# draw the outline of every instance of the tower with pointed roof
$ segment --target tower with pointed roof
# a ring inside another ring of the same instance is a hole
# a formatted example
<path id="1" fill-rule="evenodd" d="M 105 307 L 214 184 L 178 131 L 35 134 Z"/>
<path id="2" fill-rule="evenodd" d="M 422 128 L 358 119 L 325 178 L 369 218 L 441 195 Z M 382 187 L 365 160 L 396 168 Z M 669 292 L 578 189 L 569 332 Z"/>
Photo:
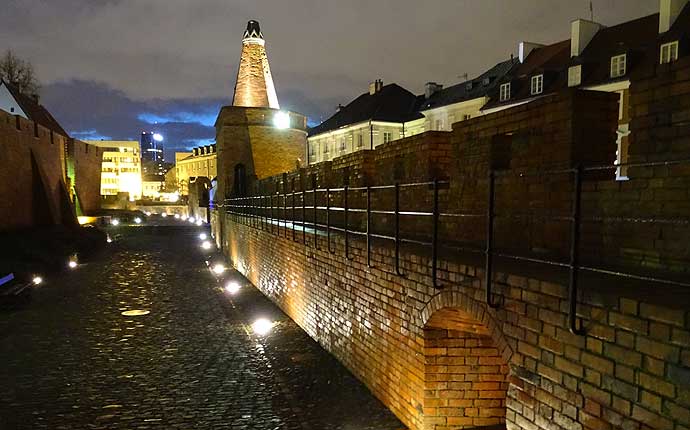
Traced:
<path id="1" fill-rule="evenodd" d="M 242 50 L 233 99 L 233 106 L 248 107 L 267 107 L 279 109 L 279 105 L 270 69 L 265 46 L 265 40 L 258 21 L 250 20 L 243 35 Z"/>

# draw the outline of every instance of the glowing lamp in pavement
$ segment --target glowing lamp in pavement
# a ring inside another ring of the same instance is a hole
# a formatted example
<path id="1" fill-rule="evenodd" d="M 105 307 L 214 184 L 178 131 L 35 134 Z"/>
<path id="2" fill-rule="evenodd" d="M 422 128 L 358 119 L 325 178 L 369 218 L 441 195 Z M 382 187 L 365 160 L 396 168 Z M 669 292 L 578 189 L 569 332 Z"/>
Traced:
<path id="1" fill-rule="evenodd" d="M 261 318 L 252 323 L 252 328 L 255 334 L 262 336 L 266 335 L 270 332 L 273 327 L 274 323 L 264 318 Z"/>

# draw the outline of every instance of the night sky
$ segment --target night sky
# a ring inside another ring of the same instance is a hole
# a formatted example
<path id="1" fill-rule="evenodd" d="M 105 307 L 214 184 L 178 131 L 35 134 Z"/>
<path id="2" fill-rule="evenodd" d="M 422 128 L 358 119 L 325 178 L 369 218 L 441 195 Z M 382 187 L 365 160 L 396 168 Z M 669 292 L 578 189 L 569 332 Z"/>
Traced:
<path id="1" fill-rule="evenodd" d="M 366 90 L 369 82 L 377 78 L 397 83 L 418 94 L 427 80 L 451 85 L 479 73 L 516 52 L 520 40 L 549 43 L 569 38 L 571 19 L 590 17 L 589 0 L 62 0 L 3 0 L 0 21 L 0 50 L 11 49 L 19 56 L 32 62 L 43 85 L 42 102 L 74 137 L 84 139 L 137 139 L 142 130 L 156 130 L 166 135 L 166 159 L 172 159 L 172 153 L 214 141 L 213 124 L 220 106 L 230 103 L 240 54 L 242 34 L 249 19 L 259 20 L 266 39 L 269 59 L 281 107 L 307 114 L 311 125 L 317 124 L 332 114 L 339 103 L 345 104 Z M 594 0 L 595 20 L 608 26 L 656 12 L 659 0 Z"/>

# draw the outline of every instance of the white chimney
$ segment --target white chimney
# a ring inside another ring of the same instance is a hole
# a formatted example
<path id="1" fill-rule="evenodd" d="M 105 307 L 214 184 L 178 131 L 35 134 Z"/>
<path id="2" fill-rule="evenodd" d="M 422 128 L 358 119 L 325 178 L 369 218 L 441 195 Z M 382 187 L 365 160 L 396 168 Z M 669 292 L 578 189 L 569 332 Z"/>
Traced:
<path id="1" fill-rule="evenodd" d="M 369 84 L 369 92 L 370 96 L 375 94 L 381 90 L 383 86 L 383 82 L 380 78 Z"/>
<path id="2" fill-rule="evenodd" d="M 518 51 L 519 53 L 519 57 L 520 63 L 524 63 L 525 60 L 529 54 L 532 50 L 545 46 L 540 44 L 528 42 L 522 41 L 524 42 L 520 42 Z"/>
<path id="3" fill-rule="evenodd" d="M 660 34 L 668 31 L 674 23 L 685 6 L 688 2 L 688 0 L 660 0 L 660 5 L 659 9 L 660 13 L 659 30 Z"/>
<path id="4" fill-rule="evenodd" d="M 591 21 L 580 19 L 571 22 L 571 57 L 575 57 L 581 55 L 598 31 L 604 27 L 603 25 Z"/>
<path id="5" fill-rule="evenodd" d="M 434 93 L 442 89 L 443 87 L 444 86 L 435 82 L 427 82 L 425 85 L 425 98 L 427 99 L 431 97 Z"/>

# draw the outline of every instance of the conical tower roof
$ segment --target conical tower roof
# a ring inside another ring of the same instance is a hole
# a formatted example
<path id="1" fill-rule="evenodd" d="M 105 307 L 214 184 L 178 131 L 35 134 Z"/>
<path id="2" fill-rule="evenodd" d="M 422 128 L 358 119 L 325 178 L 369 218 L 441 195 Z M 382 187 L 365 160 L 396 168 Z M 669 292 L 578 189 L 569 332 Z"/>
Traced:
<path id="1" fill-rule="evenodd" d="M 250 19 L 243 36 L 243 44 L 233 101 L 233 106 L 254 107 L 267 107 L 279 109 L 279 105 L 272 78 L 265 47 L 265 41 L 258 22 Z"/>

